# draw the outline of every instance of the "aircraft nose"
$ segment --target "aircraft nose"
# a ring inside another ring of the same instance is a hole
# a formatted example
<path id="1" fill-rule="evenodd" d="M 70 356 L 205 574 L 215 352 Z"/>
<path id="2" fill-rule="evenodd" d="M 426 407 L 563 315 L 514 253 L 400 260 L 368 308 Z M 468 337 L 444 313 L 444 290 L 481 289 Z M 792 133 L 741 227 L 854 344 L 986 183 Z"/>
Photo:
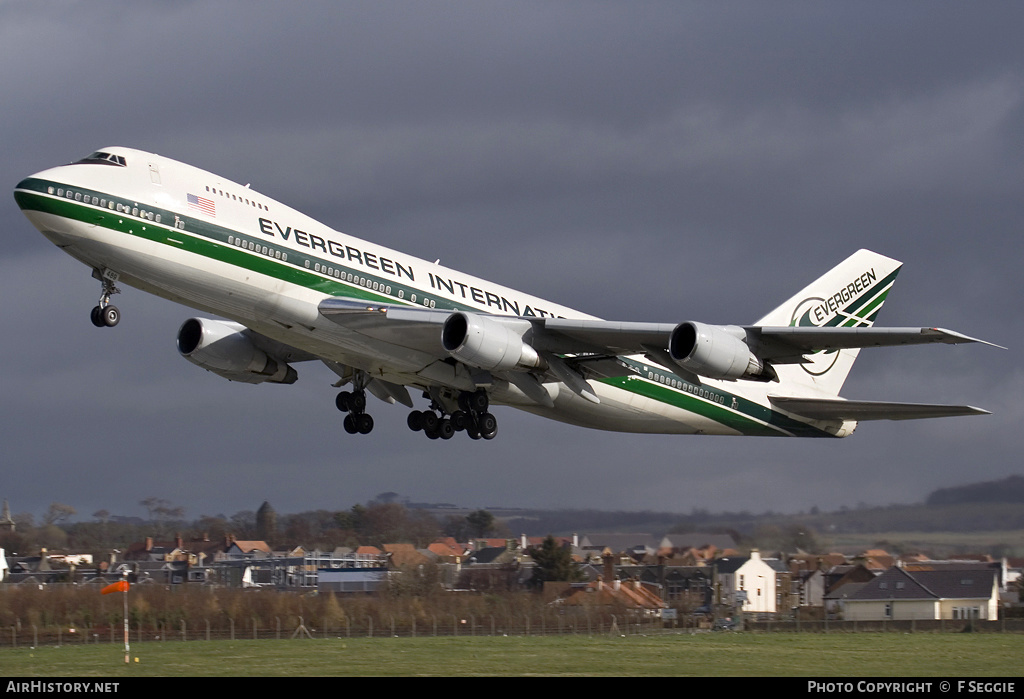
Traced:
<path id="1" fill-rule="evenodd" d="M 34 175 L 21 180 L 14 189 L 14 198 L 19 207 L 23 210 L 29 207 L 31 200 L 31 196 L 30 192 L 38 191 L 34 184 L 36 176 Z"/>
<path id="2" fill-rule="evenodd" d="M 35 173 L 21 180 L 14 189 L 14 197 L 17 203 L 22 210 L 38 208 L 32 203 L 39 200 L 38 195 L 52 195 L 57 191 L 53 189 L 54 183 L 62 181 L 62 175 L 61 171 L 64 166 L 58 166 Z"/>

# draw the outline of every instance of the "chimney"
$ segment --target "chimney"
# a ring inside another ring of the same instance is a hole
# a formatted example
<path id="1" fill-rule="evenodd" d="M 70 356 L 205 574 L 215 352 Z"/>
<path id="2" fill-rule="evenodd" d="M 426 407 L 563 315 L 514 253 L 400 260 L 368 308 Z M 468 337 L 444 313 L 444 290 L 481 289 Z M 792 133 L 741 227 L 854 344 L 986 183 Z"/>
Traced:
<path id="1" fill-rule="evenodd" d="M 610 551 L 606 551 L 602 556 L 603 562 L 603 576 L 605 580 L 610 581 L 615 580 L 615 575 L 613 557 Z"/>

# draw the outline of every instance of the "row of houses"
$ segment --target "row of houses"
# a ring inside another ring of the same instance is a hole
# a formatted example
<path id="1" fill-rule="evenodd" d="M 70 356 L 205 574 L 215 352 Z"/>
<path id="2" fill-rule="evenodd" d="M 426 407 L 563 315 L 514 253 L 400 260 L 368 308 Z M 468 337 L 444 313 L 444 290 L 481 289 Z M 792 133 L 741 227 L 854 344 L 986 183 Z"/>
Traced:
<path id="1" fill-rule="evenodd" d="M 1002 606 L 1019 603 L 1019 567 L 979 556 L 971 560 L 933 561 L 917 555 L 898 559 L 881 550 L 865 551 L 853 557 L 836 554 L 763 555 L 756 550 L 741 554 L 729 536 L 693 534 L 656 540 L 644 533 L 563 537 L 556 541 L 578 565 L 582 581 L 548 584 L 545 593 L 553 603 L 566 605 L 615 604 L 650 615 L 669 608 L 687 613 L 721 614 L 743 613 L 756 616 L 849 619 L 996 619 Z M 311 589 L 344 593 L 371 593 L 429 567 L 435 574 L 433 582 L 449 590 L 512 590 L 524 586 L 534 574 L 531 553 L 543 540 L 523 536 L 517 539 L 477 539 L 466 543 L 442 538 L 423 548 L 400 544 L 319 551 L 300 548 L 274 552 L 264 541 L 243 541 L 232 538 L 157 541 L 148 538 L 95 564 L 83 557 L 47 555 L 7 559 L 0 554 L 0 574 L 8 584 L 67 582 L 103 584 L 126 575 L 139 584 L 195 584 Z"/>
<path id="2" fill-rule="evenodd" d="M 932 560 L 919 556 L 895 560 L 886 568 L 878 567 L 869 555 L 860 555 L 859 560 L 835 562 L 829 567 L 805 568 L 807 558 L 795 557 L 789 560 L 763 558 L 757 550 L 745 557 L 727 557 L 718 561 L 715 588 L 716 602 L 749 613 L 766 615 L 819 608 L 825 618 L 852 620 L 998 619 L 1000 607 L 1020 604 L 1019 569 L 1011 570 L 1005 558 L 994 562 L 986 556 L 959 560 Z"/>

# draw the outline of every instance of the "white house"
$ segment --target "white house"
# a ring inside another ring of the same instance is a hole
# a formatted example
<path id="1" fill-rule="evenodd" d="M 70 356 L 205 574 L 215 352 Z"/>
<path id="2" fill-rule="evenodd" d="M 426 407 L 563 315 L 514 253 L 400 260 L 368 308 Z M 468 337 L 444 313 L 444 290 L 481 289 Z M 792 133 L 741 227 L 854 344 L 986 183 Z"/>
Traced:
<path id="1" fill-rule="evenodd" d="M 716 573 L 714 595 L 716 603 L 735 606 L 742 601 L 742 611 L 757 613 L 776 613 L 776 571 L 762 559 L 758 550 L 752 550 L 749 557 L 728 557 L 717 560 L 715 564 Z"/>

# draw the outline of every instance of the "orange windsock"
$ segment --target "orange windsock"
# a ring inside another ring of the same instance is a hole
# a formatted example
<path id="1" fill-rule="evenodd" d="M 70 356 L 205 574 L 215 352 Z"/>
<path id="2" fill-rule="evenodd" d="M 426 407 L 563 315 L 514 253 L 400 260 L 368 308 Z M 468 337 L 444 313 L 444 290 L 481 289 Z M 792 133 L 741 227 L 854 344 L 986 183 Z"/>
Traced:
<path id="1" fill-rule="evenodd" d="M 100 593 L 104 595 L 117 592 L 127 592 L 129 588 L 129 583 L 125 580 L 121 580 L 104 587 Z"/>

